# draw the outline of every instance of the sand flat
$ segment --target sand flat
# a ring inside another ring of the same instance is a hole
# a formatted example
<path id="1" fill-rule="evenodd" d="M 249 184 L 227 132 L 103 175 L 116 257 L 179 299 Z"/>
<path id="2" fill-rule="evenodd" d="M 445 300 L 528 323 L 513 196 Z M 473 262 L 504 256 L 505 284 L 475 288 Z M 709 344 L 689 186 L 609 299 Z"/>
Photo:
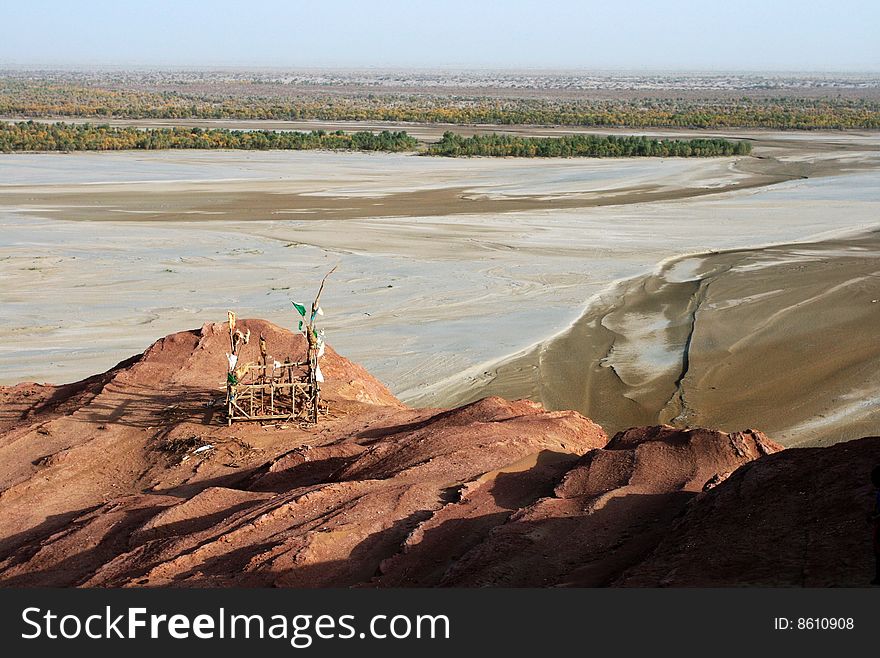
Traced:
<path id="1" fill-rule="evenodd" d="M 875 328 L 880 325 L 880 231 L 850 237 L 684 257 L 666 262 L 657 272 L 621 283 L 614 294 L 603 295 L 570 329 L 524 353 L 488 369 L 484 390 L 499 394 L 536 399 L 553 408 L 575 408 L 614 432 L 633 425 L 667 423 L 679 426 L 716 426 L 725 429 L 759 427 L 786 445 L 826 445 L 875 433 L 880 425 L 880 347 Z M 469 399 L 464 386 L 457 401 Z"/>
<path id="2" fill-rule="evenodd" d="M 530 395 L 554 405 L 585 409 L 577 400 L 543 394 L 548 368 L 531 362 L 515 371 L 498 365 L 548 343 L 609 296 L 621 295 L 618 282 L 658 272 L 680 255 L 804 241 L 876 228 L 880 199 L 875 136 L 777 139 L 761 157 L 700 160 L 584 160 L 446 159 L 384 154 L 194 152 L 0 155 L 0 272 L 5 284 L 0 296 L 0 382 L 27 380 L 71 381 L 102 370 L 141 350 L 157 336 L 221 319 L 228 309 L 290 325 L 290 300 L 303 301 L 326 269 L 341 264 L 324 296 L 328 334 L 334 347 L 364 364 L 408 402 L 438 406 L 494 392 Z M 651 382 L 667 381 L 681 350 L 656 319 L 655 301 L 633 299 L 595 331 L 628 333 L 630 346 L 619 340 L 612 361 L 627 383 L 625 388 L 606 387 L 603 408 L 620 410 L 620 422 L 648 417 L 640 411 L 667 402 L 669 390 Z M 581 391 L 593 362 L 567 369 L 559 358 L 558 386 Z M 665 275 L 685 288 L 704 261 L 677 261 Z M 725 298 L 747 298 L 773 291 L 749 291 L 744 283 Z M 841 400 L 824 411 L 828 414 L 859 401 Z M 757 426 L 763 415 L 728 420 Z M 816 417 L 805 413 L 798 422 L 813 422 Z M 854 268 L 848 278 L 868 275 Z"/>

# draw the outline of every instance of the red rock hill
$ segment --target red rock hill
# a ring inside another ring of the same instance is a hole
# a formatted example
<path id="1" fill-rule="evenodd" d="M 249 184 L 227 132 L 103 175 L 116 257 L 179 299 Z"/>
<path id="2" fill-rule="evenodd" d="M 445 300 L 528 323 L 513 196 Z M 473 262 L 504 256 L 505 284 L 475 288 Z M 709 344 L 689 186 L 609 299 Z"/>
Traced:
<path id="1" fill-rule="evenodd" d="M 317 427 L 220 422 L 227 336 L 225 323 L 169 336 L 105 374 L 65 386 L 25 384 L 0 389 L 0 586 L 501 586 L 699 584 L 865 582 L 869 579 L 865 528 L 850 522 L 845 539 L 802 532 L 839 518 L 841 503 L 864 515 L 865 472 L 880 456 L 880 439 L 871 439 L 826 449 L 784 451 L 758 432 L 727 433 L 664 427 L 632 429 L 609 440 L 601 428 L 575 412 L 546 412 L 536 403 L 489 398 L 455 410 L 409 409 L 362 368 L 328 349 L 322 365 L 331 412 Z M 239 326 L 264 335 L 274 358 L 303 358 L 305 339 L 263 320 L 242 320 Z M 826 556 L 852 554 L 850 565 L 823 580 L 804 578 Z M 826 472 L 850 471 L 851 476 L 820 480 L 828 499 L 814 493 L 820 477 L 811 467 L 818 462 Z M 709 576 L 700 564 L 717 565 L 719 551 L 737 555 Z M 241 357 L 256 362 L 255 340 Z M 761 568 L 745 569 L 749 555 L 761 561 Z M 797 506 L 809 499 L 809 512 Z"/>

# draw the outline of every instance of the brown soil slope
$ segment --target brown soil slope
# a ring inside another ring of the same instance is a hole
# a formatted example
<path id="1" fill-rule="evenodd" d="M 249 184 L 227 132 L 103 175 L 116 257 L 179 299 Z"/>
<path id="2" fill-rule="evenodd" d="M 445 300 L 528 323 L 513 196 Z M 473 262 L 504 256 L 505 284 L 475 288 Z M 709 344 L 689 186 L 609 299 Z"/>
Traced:
<path id="1" fill-rule="evenodd" d="M 673 526 L 654 554 L 620 578 L 615 584 L 626 586 L 721 586 L 740 585 L 821 587 L 838 586 L 866 587 L 874 570 L 869 523 L 866 518 L 875 503 L 869 475 L 873 466 L 880 463 L 880 436 L 842 443 L 824 448 L 790 449 L 742 467 L 722 485 L 693 501 L 686 514 Z"/>
<path id="2" fill-rule="evenodd" d="M 673 520 L 685 510 L 688 502 L 707 486 L 721 481 L 740 465 L 782 449 L 757 431 L 728 434 L 702 429 L 684 431 L 665 426 L 625 430 L 614 437 L 604 449 L 587 452 L 563 477 L 552 495 L 520 510 L 510 522 L 496 530 L 491 539 L 464 557 L 446 575 L 443 584 L 465 586 L 496 585 L 520 586 L 539 585 L 600 586 L 609 584 L 620 572 L 644 558 L 668 532 Z"/>
<path id="3" fill-rule="evenodd" d="M 715 559 L 722 546 L 737 546 L 739 556 L 760 556 L 764 570 L 787 584 L 804 584 L 803 570 L 783 568 L 803 546 L 784 533 L 803 536 L 801 522 L 829 523 L 844 498 L 854 509 L 862 503 L 865 465 L 880 456 L 880 440 L 870 440 L 819 451 L 783 451 L 757 431 L 733 433 L 660 427 L 627 430 L 608 441 L 602 429 L 576 412 L 545 412 L 537 403 L 490 398 L 453 410 L 409 409 L 363 369 L 328 349 L 322 365 L 331 412 L 318 426 L 237 424 L 227 428 L 220 414 L 227 342 L 224 324 L 169 336 L 105 374 L 61 387 L 27 384 L 0 389 L 0 586 L 507 586 L 739 583 L 734 567 L 707 581 L 698 561 Z M 274 357 L 300 359 L 305 349 L 303 338 L 259 319 L 239 323 L 266 338 Z M 832 535 L 815 532 L 808 540 L 820 560 L 842 554 Z M 860 557 L 844 574 L 867 581 L 868 567 Z M 255 340 L 241 358 L 256 361 Z M 801 490 L 810 490 L 810 508 L 802 508 Z M 828 476 L 812 473 L 812 463 L 822 463 Z M 826 503 L 815 487 L 835 492 Z M 840 475 L 858 461 L 858 475 Z M 713 506 L 730 511 L 718 518 Z"/>
<path id="4" fill-rule="evenodd" d="M 462 490 L 494 477 L 493 473 L 528 471 L 515 496 L 497 503 L 495 521 L 552 489 L 554 480 L 585 451 L 606 444 L 602 429 L 574 412 L 546 413 L 532 403 L 489 399 L 452 411 L 406 409 L 375 378 L 329 349 L 322 363 L 331 415 L 315 428 L 221 424 L 217 400 L 222 398 L 226 342 L 225 325 L 207 325 L 200 331 L 178 333 L 159 341 L 144 353 L 102 376 L 76 385 L 57 387 L 21 385 L 0 391 L 4 403 L 0 428 L 0 583 L 7 585 L 351 585 L 371 580 L 382 561 L 395 554 L 412 531 L 462 494 Z M 304 339 L 267 322 L 241 321 L 254 335 L 263 332 L 275 357 L 302 357 Z M 256 360 L 254 340 L 243 355 L 243 360 Z M 207 444 L 215 448 L 199 453 L 193 450 Z"/>

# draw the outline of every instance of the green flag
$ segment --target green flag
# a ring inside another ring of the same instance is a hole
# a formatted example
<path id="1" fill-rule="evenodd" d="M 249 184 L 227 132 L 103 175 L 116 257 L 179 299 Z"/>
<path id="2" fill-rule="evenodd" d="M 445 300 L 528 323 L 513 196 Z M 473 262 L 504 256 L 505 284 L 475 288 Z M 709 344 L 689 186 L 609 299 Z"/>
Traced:
<path id="1" fill-rule="evenodd" d="M 293 305 L 304 319 L 306 312 L 306 307 L 303 305 L 299 304 L 295 302 L 292 302 Z"/>

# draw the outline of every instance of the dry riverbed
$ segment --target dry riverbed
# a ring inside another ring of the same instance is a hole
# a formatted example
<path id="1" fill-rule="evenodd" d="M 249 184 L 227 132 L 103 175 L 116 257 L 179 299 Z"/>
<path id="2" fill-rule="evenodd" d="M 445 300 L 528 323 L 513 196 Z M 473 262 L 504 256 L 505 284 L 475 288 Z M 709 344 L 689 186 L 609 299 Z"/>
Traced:
<path id="1" fill-rule="evenodd" d="M 325 296 L 329 340 L 337 349 L 363 364 L 409 402 L 444 405 L 494 392 L 535 397 L 554 407 L 578 408 L 612 428 L 659 420 L 735 429 L 756 425 L 784 441 L 830 442 L 880 431 L 874 395 L 880 356 L 877 351 L 877 229 L 880 206 L 880 136 L 850 134 L 752 134 L 755 157 L 696 160 L 586 160 L 443 159 L 407 155 L 300 152 L 196 152 L 0 155 L 0 277 L 0 381 L 71 381 L 105 369 L 162 335 L 224 318 L 226 308 L 292 325 L 290 300 L 303 301 L 326 270 L 339 263 Z"/>

